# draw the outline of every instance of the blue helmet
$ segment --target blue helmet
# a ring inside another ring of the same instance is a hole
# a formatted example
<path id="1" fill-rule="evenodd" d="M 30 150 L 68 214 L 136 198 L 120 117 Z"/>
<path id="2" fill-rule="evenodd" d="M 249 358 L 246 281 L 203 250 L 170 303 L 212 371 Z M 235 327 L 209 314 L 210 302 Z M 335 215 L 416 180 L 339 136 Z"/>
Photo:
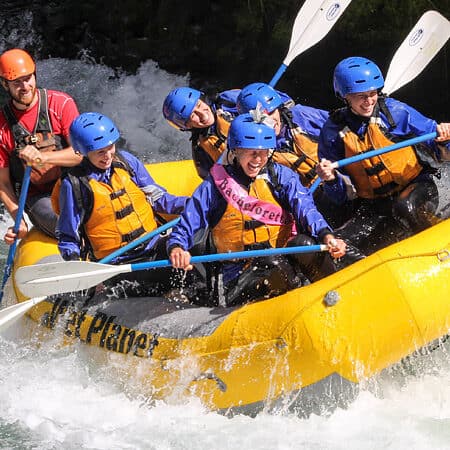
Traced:
<path id="1" fill-rule="evenodd" d="M 163 114 L 166 120 L 173 126 L 183 131 L 187 130 L 186 124 L 194 109 L 203 93 L 195 89 L 188 87 L 181 87 L 172 90 L 165 99 L 163 105 Z"/>
<path id="2" fill-rule="evenodd" d="M 343 98 L 350 93 L 355 93 L 381 89 L 384 85 L 384 78 L 379 68 L 375 63 L 368 59 L 363 57 L 350 57 L 339 62 L 335 69 L 333 80 L 335 93 L 338 97 Z"/>
<path id="3" fill-rule="evenodd" d="M 271 127 L 262 123 L 255 122 L 250 114 L 243 114 L 236 117 L 231 123 L 228 135 L 228 148 L 231 150 L 238 148 L 267 150 L 276 148 L 276 137 L 274 129 Z"/>
<path id="4" fill-rule="evenodd" d="M 271 86 L 265 83 L 257 82 L 246 86 L 242 89 L 237 99 L 237 109 L 240 114 L 248 113 L 251 110 L 256 109 L 257 103 L 261 103 L 262 107 L 270 114 L 277 108 L 283 104 L 283 100 L 278 92 Z"/>
<path id="5" fill-rule="evenodd" d="M 70 127 L 70 138 L 71 144 L 74 150 L 79 152 L 85 156 L 90 152 L 98 150 L 109 146 L 115 143 L 119 139 L 120 134 L 114 123 L 106 116 L 102 114 L 94 112 L 87 112 L 80 115 L 73 121 Z"/>

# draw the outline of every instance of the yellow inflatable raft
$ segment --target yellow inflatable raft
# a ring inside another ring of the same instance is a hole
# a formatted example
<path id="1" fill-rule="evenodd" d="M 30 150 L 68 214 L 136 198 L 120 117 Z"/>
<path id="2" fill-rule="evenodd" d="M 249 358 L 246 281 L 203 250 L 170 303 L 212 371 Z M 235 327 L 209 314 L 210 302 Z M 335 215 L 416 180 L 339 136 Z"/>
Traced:
<path id="1" fill-rule="evenodd" d="M 85 302 L 75 297 L 52 296 L 29 311 L 31 319 L 59 333 L 66 342 L 75 340 L 102 349 L 108 363 L 117 366 L 152 399 L 179 399 L 188 396 L 198 397 L 208 408 L 225 411 L 254 411 L 264 406 L 296 398 L 321 386 L 327 380 L 353 385 L 372 376 L 449 332 L 450 326 L 450 219 L 430 229 L 376 253 L 331 276 L 278 297 L 232 309 L 201 307 L 177 303 L 163 298 L 135 298 Z M 149 170 L 154 178 L 174 193 L 189 194 L 199 181 L 190 161 L 150 165 Z M 55 242 L 34 229 L 19 245 L 14 267 L 60 260 Z M 25 299 L 16 287 L 17 299 Z"/>

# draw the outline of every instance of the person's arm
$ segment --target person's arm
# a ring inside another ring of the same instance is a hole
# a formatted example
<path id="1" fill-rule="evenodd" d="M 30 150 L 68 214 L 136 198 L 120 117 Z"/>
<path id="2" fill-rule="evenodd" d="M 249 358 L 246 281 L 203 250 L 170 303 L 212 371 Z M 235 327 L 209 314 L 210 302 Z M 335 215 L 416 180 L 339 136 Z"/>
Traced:
<path id="1" fill-rule="evenodd" d="M 4 205 L 13 220 L 15 220 L 18 209 L 18 200 L 13 188 L 10 177 L 9 167 L 0 168 L 0 200 Z M 13 244 L 14 240 L 17 238 L 22 239 L 28 233 L 28 227 L 24 219 L 22 218 L 17 235 L 13 232 L 13 227 L 9 227 L 4 236 L 4 241 L 9 245 Z"/>
<path id="2" fill-rule="evenodd" d="M 327 111 L 303 105 L 297 105 L 292 109 L 293 113 L 293 119 L 294 123 L 298 125 L 302 130 L 310 136 L 318 138 L 320 134 L 322 128 L 327 120 L 329 115 Z"/>
<path id="3" fill-rule="evenodd" d="M 413 136 L 419 136 L 435 132 L 437 133 L 436 139 L 432 139 L 425 142 L 425 144 L 433 153 L 436 160 L 441 161 L 446 161 L 450 160 L 450 123 L 443 122 L 439 124 L 434 120 L 425 116 L 412 107 L 402 102 L 391 98 L 386 98 L 386 104 L 393 117 L 397 127 L 393 130 L 393 134 L 406 138 Z"/>
<path id="4" fill-rule="evenodd" d="M 210 217 L 211 213 L 218 210 L 218 193 L 213 185 L 213 180 L 209 176 L 196 190 L 188 201 L 178 223 L 173 229 L 169 237 L 167 244 L 167 251 L 170 256 L 172 248 L 179 247 L 184 250 L 189 250 L 194 245 L 196 236 L 199 231 L 209 229 Z"/>
<path id="5" fill-rule="evenodd" d="M 48 96 L 48 110 L 52 126 L 54 133 L 62 136 L 69 145 L 57 151 L 47 152 L 41 152 L 31 145 L 24 147 L 19 154 L 22 159 L 36 167 L 45 164 L 67 167 L 72 167 L 81 163 L 82 159 L 82 155 L 76 153 L 70 145 L 70 127 L 74 119 L 80 115 L 76 104 L 73 98 L 68 94 L 59 91 L 47 90 Z"/>
<path id="6" fill-rule="evenodd" d="M 347 191 L 347 187 L 344 179 L 338 171 L 331 166 L 332 162 L 338 161 L 344 157 L 344 152 L 342 140 L 339 137 L 338 129 L 329 121 L 324 126 L 319 136 L 318 151 L 319 164 L 316 167 L 316 172 L 323 181 L 323 188 L 326 195 L 336 204 L 343 204 L 348 200 Z"/>
<path id="7" fill-rule="evenodd" d="M 304 232 L 318 239 L 320 230 L 327 230 L 331 233 L 331 228 L 317 208 L 314 202 L 313 197 L 307 188 L 303 186 L 295 172 L 284 166 L 277 164 L 275 166 L 279 184 L 282 188 L 280 194 L 280 203 L 292 213 L 296 222 Z"/>
<path id="8" fill-rule="evenodd" d="M 79 259 L 81 251 L 81 245 L 79 231 L 81 224 L 81 213 L 78 209 L 71 184 L 67 179 L 63 179 L 61 183 L 60 194 L 59 198 L 60 210 L 56 231 L 58 242 L 58 248 L 64 260 L 74 260 Z"/>
<path id="9" fill-rule="evenodd" d="M 278 181 L 282 187 L 282 203 L 288 204 L 293 215 L 298 225 L 300 225 L 304 233 L 308 234 L 315 238 L 320 242 L 328 246 L 328 251 L 333 258 L 339 258 L 345 255 L 346 249 L 346 245 L 343 240 L 335 237 L 332 229 L 322 215 L 317 209 L 312 196 L 307 188 L 302 185 L 294 172 L 287 168 L 278 165 Z"/>
<path id="10" fill-rule="evenodd" d="M 125 151 L 121 151 L 120 154 L 125 159 L 132 169 L 134 173 L 133 180 L 136 184 L 146 195 L 148 201 L 156 212 L 166 214 L 180 214 L 184 208 L 188 197 L 184 196 L 178 196 L 168 193 L 166 189 L 155 182 L 142 162 L 133 155 Z"/>
<path id="11" fill-rule="evenodd" d="M 436 130 L 438 135 L 435 141 L 438 149 L 437 156 L 439 161 L 444 162 L 450 162 L 450 123 L 441 123 L 437 125 Z"/>
<path id="12" fill-rule="evenodd" d="M 34 145 L 28 145 L 20 150 L 18 156 L 26 162 L 38 168 L 44 164 L 48 164 L 65 167 L 72 167 L 80 164 L 83 158 L 82 155 L 75 152 L 72 147 L 67 147 L 58 151 L 44 152 L 40 152 Z"/>

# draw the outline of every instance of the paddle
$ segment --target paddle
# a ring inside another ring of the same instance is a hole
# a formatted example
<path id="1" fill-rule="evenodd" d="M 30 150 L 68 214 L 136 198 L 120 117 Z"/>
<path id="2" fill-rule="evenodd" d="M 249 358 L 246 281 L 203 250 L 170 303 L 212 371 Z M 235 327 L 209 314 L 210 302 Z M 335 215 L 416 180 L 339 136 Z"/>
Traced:
<path id="1" fill-rule="evenodd" d="M 402 148 L 420 143 L 429 140 L 434 139 L 437 135 L 436 131 L 425 135 L 420 136 L 413 138 L 397 143 L 393 144 L 389 146 L 362 153 L 361 154 L 339 160 L 332 163 L 332 167 L 336 169 L 337 168 L 343 167 L 349 164 L 361 161 L 361 160 L 381 155 Z M 310 188 L 310 193 L 314 193 L 317 188 L 320 184 L 322 180 L 319 178 L 317 178 Z"/>
<path id="2" fill-rule="evenodd" d="M 15 274 L 17 286 L 22 293 L 30 297 L 50 295 L 87 289 L 100 283 L 116 275 L 142 270 L 159 268 L 171 266 L 170 259 L 119 265 L 109 265 L 98 263 L 79 261 L 73 261 L 32 265 L 19 268 Z M 192 264 L 227 260 L 286 254 L 317 252 L 327 251 L 328 247 L 324 245 L 313 245 L 309 246 L 303 246 L 267 249 L 193 256 L 191 260 Z M 0 320 L 2 315 L 7 308 L 0 312 Z"/>
<path id="3" fill-rule="evenodd" d="M 389 66 L 383 90 L 385 94 L 390 94 L 410 81 L 422 72 L 425 67 L 433 58 L 444 45 L 450 37 L 450 22 L 436 11 L 426 11 L 421 17 L 396 52 Z M 435 138 L 437 133 L 431 133 L 426 135 L 411 139 L 389 146 L 349 158 L 338 161 L 333 164 L 335 168 L 339 167 L 368 158 L 390 152 L 404 147 Z M 311 193 L 315 192 L 322 180 L 318 177 L 309 189 Z"/>
<path id="4" fill-rule="evenodd" d="M 427 65 L 444 45 L 450 37 L 450 21 L 437 12 L 432 10 L 424 13 L 398 49 L 394 55 L 389 67 L 383 90 L 388 95 L 401 87 L 419 75 Z"/>
<path id="5" fill-rule="evenodd" d="M 288 52 L 283 62 L 273 77 L 269 84 L 274 87 L 294 58 L 317 43 L 328 33 L 344 11 L 351 2 L 351 0 L 335 1 L 337 0 L 306 0 L 298 13 L 294 23 Z"/>
<path id="6" fill-rule="evenodd" d="M 13 232 L 17 234 L 12 245 L 10 246 L 7 258 L 4 275 L 1 288 L 0 297 L 0 304 L 3 298 L 4 290 L 5 285 L 11 274 L 13 264 L 18 240 L 17 236 L 23 216 L 27 196 L 29 188 L 32 165 L 27 165 L 25 169 L 19 198 L 18 209 L 16 215 L 15 222 L 13 228 Z"/>

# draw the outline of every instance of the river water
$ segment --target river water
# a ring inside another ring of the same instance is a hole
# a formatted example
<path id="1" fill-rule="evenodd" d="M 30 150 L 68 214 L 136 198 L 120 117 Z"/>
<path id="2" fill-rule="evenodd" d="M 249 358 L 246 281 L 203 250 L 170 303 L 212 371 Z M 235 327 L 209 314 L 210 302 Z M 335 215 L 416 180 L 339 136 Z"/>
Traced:
<path id="1" fill-rule="evenodd" d="M 25 322 L 20 321 L 0 337 L 0 449 L 204 449 L 264 449 L 271 450 L 294 449 L 329 450 L 372 449 L 450 449 L 450 342 L 446 342 L 433 351 L 420 354 L 387 370 L 361 385 L 357 396 L 344 408 L 324 408 L 322 413 L 305 417 L 284 412 L 263 412 L 253 418 L 239 415 L 229 418 L 206 410 L 195 400 L 150 404 L 135 391 L 131 392 L 118 380 L 112 380 L 107 368 L 93 364 L 82 344 L 65 347 L 60 346 L 50 337 L 41 341 L 35 333 L 19 332 L 28 329 Z M 76 60 L 54 59 L 38 61 L 38 79 L 41 86 L 63 90 L 74 96 L 81 111 L 101 111 L 114 119 L 125 138 L 124 145 L 147 162 L 186 158 L 190 155 L 188 136 L 169 127 L 161 116 L 161 104 L 166 93 L 173 87 L 187 83 L 189 79 L 164 72 L 152 61 L 145 61 L 135 75 L 122 74 L 95 62 L 85 55 Z M 11 222 L 2 212 L 0 216 L 0 236 Z M 0 254 L 3 266 L 7 251 L 6 246 L 0 243 Z"/>

